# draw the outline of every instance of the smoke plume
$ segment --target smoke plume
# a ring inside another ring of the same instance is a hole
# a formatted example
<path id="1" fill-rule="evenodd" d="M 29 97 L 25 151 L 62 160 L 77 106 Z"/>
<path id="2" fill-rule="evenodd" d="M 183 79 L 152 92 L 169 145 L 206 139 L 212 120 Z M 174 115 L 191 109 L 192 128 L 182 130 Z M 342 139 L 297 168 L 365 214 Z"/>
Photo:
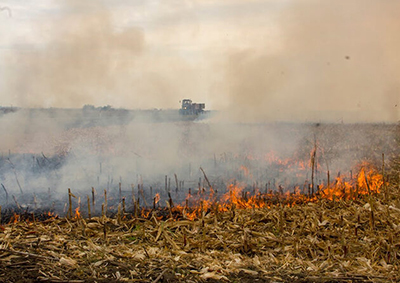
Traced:
<path id="1" fill-rule="evenodd" d="M 393 153 L 392 126 L 303 123 L 281 123 L 286 122 L 346 122 L 399 121 L 400 62 L 395 59 L 400 48 L 398 16 L 400 5 L 393 1 L 354 0 L 345 2 L 319 1 L 288 1 L 264 1 L 214 1 L 199 1 L 177 7 L 160 4 L 161 15 L 147 22 L 121 22 L 103 2 L 81 1 L 59 1 L 52 22 L 40 21 L 32 27 L 40 43 L 25 49 L 15 45 L 3 62 L 6 71 L 1 90 L 9 101 L 25 108 L 11 113 L 0 112 L 0 131 L 4 140 L 0 145 L 0 181 L 12 194 L 19 191 L 17 180 L 25 192 L 46 191 L 50 187 L 53 192 L 65 193 L 67 188 L 86 193 L 89 188 L 117 190 L 120 181 L 125 191 L 143 182 L 147 192 L 164 189 L 165 176 L 185 181 L 184 189 L 199 187 L 199 179 L 204 180 L 200 167 L 207 172 L 209 179 L 221 188 L 237 179 L 262 186 L 271 181 L 288 188 L 309 179 L 310 152 L 317 151 L 318 177 L 323 183 L 323 169 L 339 174 L 366 159 L 381 162 L 381 153 Z M 178 106 L 178 100 L 189 97 L 219 110 L 219 116 L 201 121 L 184 121 L 177 111 L 164 109 Z M 274 4 L 274 18 L 267 20 L 264 14 Z M 273 23 L 277 33 L 271 38 L 267 24 Z M 125 110 L 120 108 L 165 108 L 161 110 Z M 228 17 L 226 11 L 234 12 L 235 17 Z M 213 12 L 220 11 L 221 20 Z M 17 9 L 12 20 L 19 17 Z M 238 23 L 246 25 L 244 30 Z"/>
<path id="2" fill-rule="evenodd" d="M 338 121 L 343 120 L 347 122 L 365 121 L 399 121 L 399 84 L 400 66 L 397 51 L 400 47 L 400 41 L 396 35 L 400 32 L 400 27 L 397 14 L 400 10 L 400 4 L 394 1 L 308 1 L 288 1 L 288 5 L 282 10 L 278 22 L 282 37 L 281 49 L 273 54 L 260 51 L 259 44 L 264 45 L 267 51 L 270 41 L 254 43 L 256 47 L 232 52 L 229 56 L 226 66 L 227 90 L 230 101 L 229 109 L 236 109 L 233 114 L 238 120 L 257 121 L 269 121 L 278 120 L 291 121 L 296 120 Z"/>

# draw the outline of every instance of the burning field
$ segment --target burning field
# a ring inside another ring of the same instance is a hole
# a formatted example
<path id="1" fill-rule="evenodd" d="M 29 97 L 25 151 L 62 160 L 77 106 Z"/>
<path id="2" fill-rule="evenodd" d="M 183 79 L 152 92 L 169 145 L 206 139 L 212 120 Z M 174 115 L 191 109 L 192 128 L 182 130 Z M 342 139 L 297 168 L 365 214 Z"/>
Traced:
<path id="1" fill-rule="evenodd" d="M 50 282 L 292 282 L 394 282 L 400 281 L 400 229 L 399 130 L 397 125 L 353 124 L 223 124 L 204 122 L 153 123 L 140 121 L 121 126 L 85 127 L 65 125 L 53 128 L 51 132 L 38 128 L 14 133 L 16 146 L 4 152 L 0 164 L 1 172 L 0 280 L 13 282 L 45 281 Z"/>
<path id="2" fill-rule="evenodd" d="M 400 1 L 389 0 L 319 1 L 274 0 L 118 1 L 64 0 L 24 1 L 4 0 L 0 5 L 0 282 L 265 282 L 276 283 L 319 282 L 323 283 L 400 282 L 400 59 Z"/>

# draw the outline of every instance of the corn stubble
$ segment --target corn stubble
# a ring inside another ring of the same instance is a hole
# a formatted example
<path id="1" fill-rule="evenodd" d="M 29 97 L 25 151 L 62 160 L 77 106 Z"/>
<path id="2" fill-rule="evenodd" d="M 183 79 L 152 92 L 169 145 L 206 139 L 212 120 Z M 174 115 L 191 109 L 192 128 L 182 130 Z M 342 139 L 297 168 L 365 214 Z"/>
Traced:
<path id="1" fill-rule="evenodd" d="M 45 222 L 22 222 L 1 226 L 0 237 L 0 278 L 5 281 L 20 278 L 57 282 L 72 280 L 68 282 L 84 282 L 90 280 L 117 280 L 133 282 L 179 281 L 203 282 L 207 280 L 233 281 L 237 278 L 256 278 L 281 282 L 289 281 L 348 282 L 394 282 L 400 280 L 400 209 L 398 199 L 400 192 L 398 184 L 387 184 L 383 194 L 365 195 L 355 200 L 321 199 L 291 206 L 279 204 L 261 208 L 241 209 L 232 206 L 229 211 L 221 212 L 217 206 L 210 210 L 201 212 L 201 216 L 194 220 L 183 219 L 179 220 L 174 219 L 160 220 L 154 211 L 148 220 L 140 217 L 127 220 L 120 209 L 117 218 L 109 218 L 105 215 L 88 219 L 76 216 L 72 218 L 50 219 Z"/>

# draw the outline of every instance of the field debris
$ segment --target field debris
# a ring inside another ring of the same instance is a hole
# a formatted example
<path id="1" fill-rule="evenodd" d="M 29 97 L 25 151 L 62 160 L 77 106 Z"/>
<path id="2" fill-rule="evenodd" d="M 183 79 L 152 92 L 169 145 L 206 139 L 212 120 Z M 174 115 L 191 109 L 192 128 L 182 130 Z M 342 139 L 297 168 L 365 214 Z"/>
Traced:
<path id="1" fill-rule="evenodd" d="M 400 278 L 400 222 L 399 187 L 389 184 L 387 194 L 364 195 L 356 200 L 339 200 L 321 199 L 311 202 L 293 205 L 278 204 L 260 208 L 244 209 L 232 208 L 228 211 L 218 213 L 211 209 L 195 220 L 181 219 L 158 219 L 154 211 L 151 217 L 126 218 L 92 217 L 88 220 L 78 216 L 71 219 L 54 217 L 43 222 L 23 221 L 3 225 L 0 231 L 0 281 L 93 282 L 119 281 L 126 282 L 233 282 L 239 280 L 250 283 L 255 279 L 266 282 L 397 282 Z"/>

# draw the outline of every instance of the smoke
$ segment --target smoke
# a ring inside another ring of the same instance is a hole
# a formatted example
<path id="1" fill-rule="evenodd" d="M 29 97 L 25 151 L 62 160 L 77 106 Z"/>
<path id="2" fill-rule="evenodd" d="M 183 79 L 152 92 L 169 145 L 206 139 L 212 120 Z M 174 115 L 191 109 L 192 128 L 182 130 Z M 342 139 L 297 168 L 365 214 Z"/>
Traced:
<path id="1" fill-rule="evenodd" d="M 213 26 L 213 37 L 219 40 L 226 30 L 215 18 L 206 23 L 206 9 L 197 14 L 193 12 L 199 4 L 183 9 L 187 14 L 181 17 L 168 10 L 168 18 L 157 18 L 160 23 L 170 23 L 166 28 L 132 24 L 118 25 L 119 21 L 106 6 L 88 1 L 57 1 L 60 14 L 55 14 L 52 23 L 44 21 L 34 26 L 35 33 L 43 42 L 34 48 L 14 51 L 3 63 L 8 67 L 2 91 L 19 106 L 39 108 L 0 115 L 0 130 L 4 140 L 0 146 L 0 180 L 12 192 L 18 192 L 14 172 L 6 162 L 8 157 L 13 162 L 20 184 L 26 192 L 45 191 L 50 187 L 53 192 L 65 193 L 67 188 L 87 193 L 90 188 L 115 190 L 118 183 L 122 182 L 125 191 L 143 181 L 147 192 L 151 186 L 156 190 L 164 189 L 164 176 L 174 179 L 174 174 L 186 182 L 185 189 L 198 187 L 198 180 L 203 177 L 200 167 L 204 169 L 210 180 L 221 187 L 236 179 L 264 185 L 272 180 L 287 187 L 309 180 L 310 153 L 317 145 L 319 166 L 335 172 L 350 170 L 353 165 L 365 159 L 380 160 L 382 152 L 391 152 L 393 144 L 391 126 L 373 125 L 330 125 L 277 123 L 276 121 L 302 122 L 307 121 L 395 121 L 399 119 L 399 62 L 395 60 L 399 48 L 397 10 L 400 5 L 392 1 L 382 1 L 378 4 L 373 1 L 322 2 L 306 1 L 284 1 L 273 20 L 280 36 L 257 38 L 263 32 L 255 33 L 240 42 L 244 34 L 242 30 L 212 50 L 214 41 L 206 48 L 189 46 L 187 40 L 197 42 Z M 106 107 L 81 107 L 86 104 L 105 105 L 128 108 L 172 108 L 179 100 L 187 97 L 222 110 L 218 118 L 200 121 L 185 121 L 177 118 L 178 112 L 173 110 L 131 111 Z M 267 30 L 263 14 L 248 23 L 253 11 L 247 9 L 243 15 L 239 5 L 233 10 L 250 31 L 257 23 L 261 31 Z M 240 166 L 246 166 L 252 176 L 244 176 Z M 288 167 L 302 167 L 294 162 L 301 162 L 304 171 L 298 172 Z M 232 25 L 228 30 L 235 31 L 238 26 Z M 264 3 L 249 1 L 263 7 Z M 208 101 L 196 100 L 207 97 Z M 39 107 L 62 107 L 45 109 Z"/>
<path id="2" fill-rule="evenodd" d="M 233 115 L 237 120 L 260 121 L 282 120 L 287 121 L 338 121 L 343 120 L 347 122 L 374 121 L 396 121 L 400 118 L 398 105 L 400 96 L 398 92 L 399 84 L 400 64 L 396 59 L 400 44 L 398 37 L 400 27 L 397 14 L 400 10 L 400 4 L 395 1 L 308 1 L 290 1 L 280 14 L 278 23 L 282 37 L 281 49 L 275 53 L 263 52 L 259 46 L 265 46 L 265 51 L 272 42 L 268 40 L 253 43 L 255 47 L 231 52 L 226 64 L 227 91 L 230 100 L 229 109 L 235 109 Z"/>
<path id="3" fill-rule="evenodd" d="M 6 6 L 2 7 L 0 7 L 0 12 L 4 11 L 8 12 L 9 17 L 12 17 L 12 13 L 10 8 Z"/>
<path id="4" fill-rule="evenodd" d="M 172 178 L 176 173 L 180 180 L 186 180 L 186 188 L 198 187 L 197 180 L 203 176 L 198 168 L 203 167 L 212 182 L 228 183 L 237 179 L 252 183 L 257 182 L 261 184 L 274 180 L 286 185 L 300 185 L 308 178 L 310 154 L 317 142 L 319 171 L 328 169 L 332 172 L 347 172 L 356 164 L 368 159 L 371 163 L 380 162 L 382 151 L 390 157 L 393 149 L 392 126 L 374 125 L 345 125 L 335 124 L 329 125 L 266 123 L 245 124 L 241 123 L 214 123 L 207 121 L 172 121 L 167 119 L 172 113 L 133 111 L 127 113 L 112 109 L 102 110 L 64 110 L 60 109 L 46 110 L 37 109 L 28 111 L 20 110 L 15 113 L 4 114 L 0 120 L 1 130 L 7 143 L 2 143 L 0 150 L 2 154 L 0 161 L 0 181 L 11 191 L 17 191 L 14 172 L 7 162 L 8 157 L 13 163 L 21 184 L 25 192 L 46 191 L 49 186 L 53 192 L 65 192 L 66 187 L 85 192 L 90 187 L 113 189 L 121 181 L 124 186 L 124 190 L 143 181 L 146 187 L 152 186 L 154 190 L 164 189 L 164 175 Z M 240 171 L 241 166 L 246 166 L 252 175 L 246 180 Z"/>
<path id="5" fill-rule="evenodd" d="M 170 49 L 146 41 L 146 26 L 127 23 L 117 17 L 122 14 L 126 17 L 132 16 L 132 12 L 125 15 L 121 11 L 117 15 L 102 2 L 82 1 L 56 1 L 52 6 L 54 15 L 50 15 L 32 22 L 33 44 L 16 37 L 13 44 L 4 61 L 4 83 L 0 89 L 7 94 L 5 102 L 22 107 L 48 107 L 79 108 L 86 104 L 97 105 L 109 105 L 133 109 L 142 108 L 177 108 L 180 100 L 188 95 L 200 82 L 198 71 L 180 54 L 173 53 Z M 21 44 L 25 44 L 28 48 L 20 49 Z M 176 29 L 170 29 L 171 34 L 175 33 Z M 10 22 L 11 27 L 16 22 Z"/>
<path id="6" fill-rule="evenodd" d="M 1 91 L 7 94 L 4 102 L 25 107 L 81 107 L 85 104 L 104 105 L 129 108 L 177 108 L 179 99 L 189 98 L 206 103 L 206 107 L 225 111 L 224 116 L 231 120 L 242 122 L 289 121 L 329 121 L 338 122 L 399 121 L 399 63 L 396 59 L 400 43 L 398 39 L 399 28 L 397 16 L 400 6 L 396 1 L 355 0 L 342 2 L 308 0 L 304 1 L 236 1 L 228 2 L 215 0 L 207 1 L 184 2 L 179 5 L 160 3 L 135 3 L 131 6 L 121 1 L 115 3 L 83 1 L 59 1 L 52 3 L 52 14 L 33 22 L 31 28 L 36 46 L 23 49 L 19 47 L 29 45 L 21 37 L 9 37 L 8 44 L 15 42 L 3 63 L 4 76 Z M 16 16 L 7 22 L 11 27 L 18 21 L 21 11 L 16 8 Z"/>
<path id="7" fill-rule="evenodd" d="M 76 5 L 76 1 L 61 1 L 62 9 L 66 14 L 59 17 L 54 17 L 55 22 L 51 24 L 46 22 L 39 25 L 40 32 L 46 40 L 43 47 L 24 52 L 17 52 L 9 64 L 13 68 L 8 73 L 8 78 L 14 85 L 8 90 L 17 96 L 18 105 L 25 107 L 49 107 L 53 106 L 74 107 L 78 105 L 91 104 L 99 98 L 118 95 L 118 84 L 128 79 L 131 69 L 135 67 L 136 58 L 142 52 L 144 43 L 144 35 L 140 29 L 133 27 L 122 30 L 116 30 L 113 25 L 111 16 L 107 10 L 99 5 L 89 13 L 67 13 Z"/>

